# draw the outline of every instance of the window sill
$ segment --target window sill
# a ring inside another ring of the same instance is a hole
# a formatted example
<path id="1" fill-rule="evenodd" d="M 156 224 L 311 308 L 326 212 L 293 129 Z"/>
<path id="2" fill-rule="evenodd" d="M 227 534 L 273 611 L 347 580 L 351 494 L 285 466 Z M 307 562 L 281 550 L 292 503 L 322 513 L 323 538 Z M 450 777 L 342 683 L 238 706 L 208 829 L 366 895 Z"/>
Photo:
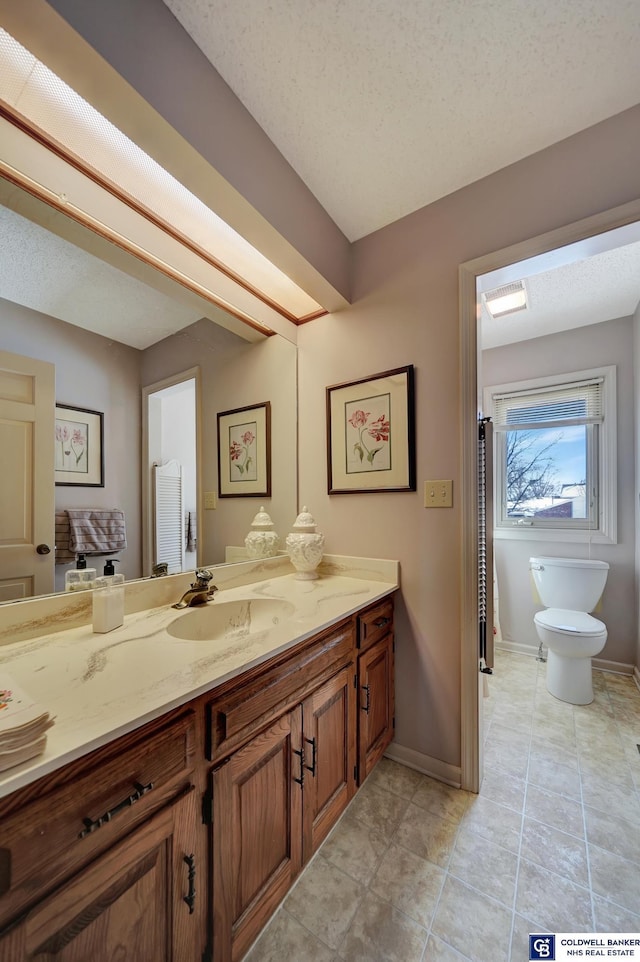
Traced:
<path id="1" fill-rule="evenodd" d="M 601 531 L 592 531 L 585 529 L 538 528 L 526 525 L 520 526 L 515 526 L 494 528 L 494 540 L 514 540 L 582 543 L 617 544 L 617 539 L 609 536 Z"/>

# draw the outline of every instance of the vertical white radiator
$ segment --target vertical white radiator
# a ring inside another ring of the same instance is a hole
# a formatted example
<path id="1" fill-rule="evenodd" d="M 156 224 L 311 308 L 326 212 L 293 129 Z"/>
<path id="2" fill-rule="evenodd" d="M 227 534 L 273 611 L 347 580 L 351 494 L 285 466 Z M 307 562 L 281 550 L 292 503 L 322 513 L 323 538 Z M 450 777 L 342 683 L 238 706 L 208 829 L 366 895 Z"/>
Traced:
<path id="1" fill-rule="evenodd" d="M 493 562 L 493 426 L 489 418 L 478 421 L 478 607 L 479 629 L 479 654 L 482 672 L 490 674 L 494 663 Z"/>
<path id="2" fill-rule="evenodd" d="M 169 573 L 181 572 L 184 568 L 184 507 L 183 484 L 183 468 L 177 460 L 171 460 L 164 464 L 153 466 L 154 476 L 154 564 L 167 563 Z"/>

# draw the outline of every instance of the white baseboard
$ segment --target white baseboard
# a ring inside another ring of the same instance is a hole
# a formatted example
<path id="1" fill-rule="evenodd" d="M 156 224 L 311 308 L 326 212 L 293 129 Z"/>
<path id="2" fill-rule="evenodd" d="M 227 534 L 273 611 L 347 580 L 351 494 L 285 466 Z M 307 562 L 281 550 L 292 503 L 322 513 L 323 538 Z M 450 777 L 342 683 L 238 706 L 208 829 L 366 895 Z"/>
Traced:
<path id="1" fill-rule="evenodd" d="M 621 663 L 605 659 L 593 658 L 592 663 L 594 669 L 626 675 L 632 675 L 639 670 L 631 664 Z M 497 650 L 503 650 L 526 655 L 536 657 L 538 653 L 538 647 L 536 646 L 507 641 L 503 639 L 501 643 L 495 646 Z"/>
<path id="2" fill-rule="evenodd" d="M 459 789 L 461 785 L 461 770 L 459 766 L 454 766 L 417 751 L 392 742 L 384 754 L 388 758 L 452 786 Z"/>
<path id="3" fill-rule="evenodd" d="M 640 669 L 636 666 L 633 670 L 633 678 L 639 690 L 640 690 Z"/>

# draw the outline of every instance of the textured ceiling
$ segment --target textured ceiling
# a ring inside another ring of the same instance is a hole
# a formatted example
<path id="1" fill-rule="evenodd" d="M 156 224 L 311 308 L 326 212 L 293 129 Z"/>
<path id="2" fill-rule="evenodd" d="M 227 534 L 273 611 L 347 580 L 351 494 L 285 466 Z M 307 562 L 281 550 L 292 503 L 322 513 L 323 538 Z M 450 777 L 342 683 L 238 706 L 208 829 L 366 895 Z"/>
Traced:
<path id="1" fill-rule="evenodd" d="M 364 0 L 163 0 L 345 234 L 354 240 L 505 166 L 638 103 L 639 97 L 640 2 L 631 0 Z"/>
<path id="2" fill-rule="evenodd" d="M 136 348 L 143 349 L 198 320 L 202 315 L 86 252 L 35 223 L 4 207 L 0 207 L 0 297 Z"/>
<path id="3" fill-rule="evenodd" d="M 486 349 L 617 318 L 632 316 L 640 300 L 640 241 L 611 249 L 551 270 L 529 275 L 526 263 L 522 265 L 521 275 L 527 289 L 528 305 L 527 310 L 496 318 L 491 318 L 482 300 L 480 329 L 482 349 Z M 491 288 L 500 286 L 492 283 Z"/>

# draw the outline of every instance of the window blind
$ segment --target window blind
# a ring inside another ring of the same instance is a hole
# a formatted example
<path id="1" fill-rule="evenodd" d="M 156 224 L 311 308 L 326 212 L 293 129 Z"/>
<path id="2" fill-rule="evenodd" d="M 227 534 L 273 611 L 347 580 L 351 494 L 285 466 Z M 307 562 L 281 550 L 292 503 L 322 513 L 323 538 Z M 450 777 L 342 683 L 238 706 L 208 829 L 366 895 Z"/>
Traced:
<path id="1" fill-rule="evenodd" d="M 603 379 L 599 378 L 588 381 L 497 395 L 493 397 L 495 428 L 502 431 L 520 428 L 548 427 L 577 424 L 602 423 L 604 414 Z"/>

